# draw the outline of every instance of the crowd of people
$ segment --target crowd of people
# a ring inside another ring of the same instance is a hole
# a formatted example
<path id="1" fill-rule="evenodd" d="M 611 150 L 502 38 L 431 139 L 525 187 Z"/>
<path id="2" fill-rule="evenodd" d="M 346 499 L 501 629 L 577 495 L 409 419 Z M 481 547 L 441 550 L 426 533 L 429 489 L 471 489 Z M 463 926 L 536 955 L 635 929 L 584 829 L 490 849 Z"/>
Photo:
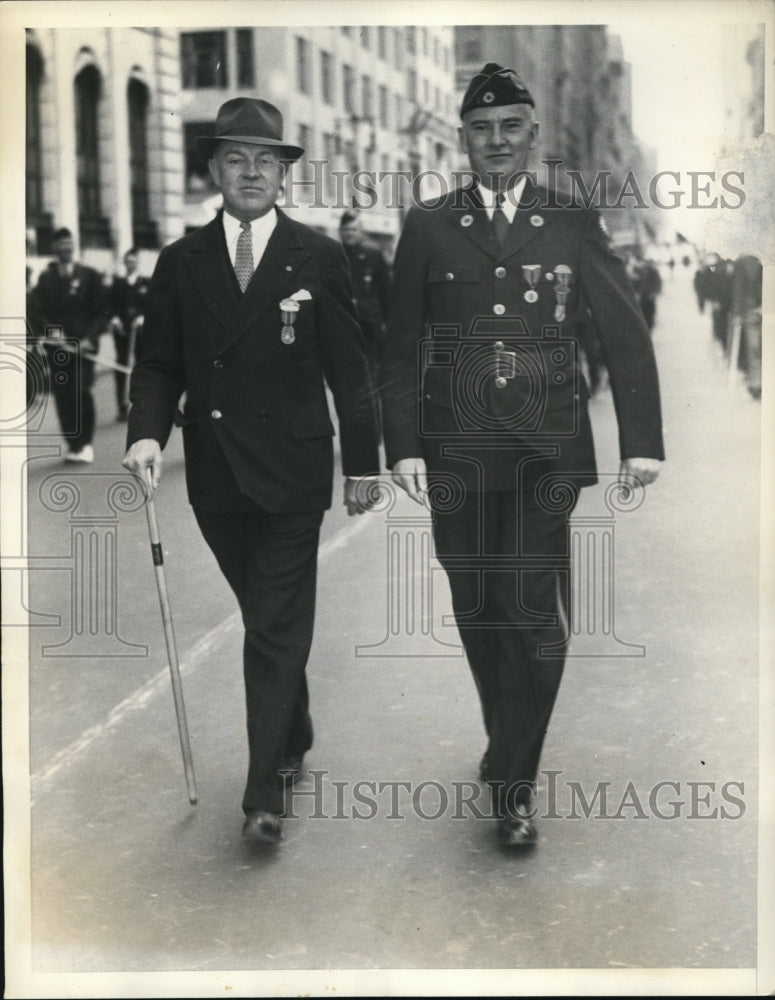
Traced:
<path id="1" fill-rule="evenodd" d="M 694 277 L 694 288 L 700 313 L 704 313 L 707 305 L 712 321 L 712 335 L 716 344 L 730 366 L 741 372 L 750 395 L 757 400 L 761 398 L 762 376 L 761 369 L 762 347 L 762 265 L 759 259 L 749 254 L 741 255 L 734 260 L 721 258 L 717 253 L 710 253 Z"/>

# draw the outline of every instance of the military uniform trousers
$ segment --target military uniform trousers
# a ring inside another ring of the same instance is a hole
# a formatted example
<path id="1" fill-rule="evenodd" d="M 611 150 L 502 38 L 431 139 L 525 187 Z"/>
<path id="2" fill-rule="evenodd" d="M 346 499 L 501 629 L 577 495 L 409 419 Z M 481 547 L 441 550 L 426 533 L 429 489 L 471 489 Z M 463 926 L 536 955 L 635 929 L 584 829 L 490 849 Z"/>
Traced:
<path id="1" fill-rule="evenodd" d="M 242 804 L 244 811 L 263 810 L 281 815 L 284 807 L 283 782 L 278 770 L 285 758 L 303 755 L 312 746 L 313 732 L 305 670 L 310 651 L 314 623 L 318 540 L 323 512 L 273 513 L 257 508 L 240 512 L 214 513 L 195 508 L 194 512 L 201 531 L 239 603 L 245 629 L 243 663 L 246 698 L 249 757 L 248 776 Z"/>
<path id="2" fill-rule="evenodd" d="M 437 557 L 446 571 L 450 585 L 455 618 L 479 695 L 488 739 L 487 776 L 493 787 L 496 807 L 507 812 L 531 799 L 542 746 L 561 680 L 569 635 L 569 598 L 570 564 L 568 520 L 577 499 L 577 490 L 561 512 L 552 512 L 536 494 L 534 479 L 523 481 L 519 489 L 487 492 L 467 491 L 458 505 L 433 510 L 433 528 Z M 434 494 L 432 474 L 429 479 L 432 502 Z"/>

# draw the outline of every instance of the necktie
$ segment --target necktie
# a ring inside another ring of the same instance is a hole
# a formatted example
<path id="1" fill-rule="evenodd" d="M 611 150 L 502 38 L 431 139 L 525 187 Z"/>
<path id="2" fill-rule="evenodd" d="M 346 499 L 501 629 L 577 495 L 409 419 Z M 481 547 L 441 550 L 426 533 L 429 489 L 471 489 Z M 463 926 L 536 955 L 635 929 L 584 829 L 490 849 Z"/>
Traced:
<path id="1" fill-rule="evenodd" d="M 241 231 L 237 240 L 235 262 L 235 272 L 242 292 L 244 293 L 252 276 L 254 268 L 251 226 L 251 222 L 240 222 Z"/>
<path id="2" fill-rule="evenodd" d="M 496 204 L 493 215 L 492 223 L 496 239 L 502 249 L 506 244 L 510 227 L 508 220 L 503 210 L 503 204 L 505 200 L 505 193 L 499 192 L 496 196 Z"/>

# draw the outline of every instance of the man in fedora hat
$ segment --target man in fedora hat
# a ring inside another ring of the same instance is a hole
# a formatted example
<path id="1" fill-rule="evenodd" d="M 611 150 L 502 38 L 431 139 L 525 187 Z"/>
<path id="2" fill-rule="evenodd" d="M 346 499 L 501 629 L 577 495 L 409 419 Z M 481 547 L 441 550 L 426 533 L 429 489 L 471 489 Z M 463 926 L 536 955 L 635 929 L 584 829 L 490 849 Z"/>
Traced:
<path id="1" fill-rule="evenodd" d="M 560 682 L 567 640 L 568 520 L 581 487 L 597 481 L 586 386 L 580 370 L 576 323 L 588 306 L 599 335 L 610 376 L 620 433 L 622 474 L 645 484 L 655 480 L 663 454 L 657 372 L 649 334 L 620 260 L 613 253 L 597 212 L 588 208 L 561 208 L 554 194 L 538 188 L 526 170 L 539 134 L 532 95 L 514 71 L 490 62 L 471 80 L 461 107 L 460 149 L 469 157 L 474 182 L 452 192 L 442 204 L 413 207 L 408 213 L 394 263 L 394 294 L 383 366 L 383 418 L 387 460 L 395 479 L 416 501 L 431 503 L 436 554 L 448 573 L 456 619 L 481 700 L 488 745 L 479 773 L 493 788 L 500 843 L 508 849 L 528 847 L 536 841 L 532 801 L 540 753 Z"/>
<path id="2" fill-rule="evenodd" d="M 358 487 L 358 478 L 377 472 L 379 463 L 373 400 L 361 332 L 354 315 L 352 285 L 341 245 L 286 216 L 276 205 L 289 163 L 301 158 L 303 150 L 284 141 L 281 111 L 263 100 L 236 98 L 220 107 L 213 136 L 200 139 L 212 175 L 223 196 L 223 208 L 211 223 L 162 250 L 152 279 L 131 383 L 125 468 L 159 486 L 163 449 L 174 422 L 183 427 L 188 496 L 201 531 L 238 600 L 245 628 L 244 654 L 249 762 L 243 805 L 245 837 L 274 843 L 280 839 L 284 784 L 297 778 L 313 737 L 305 672 L 313 631 L 317 549 L 321 520 L 332 498 L 334 431 L 327 406 L 326 382 L 333 393 L 340 431 L 345 503 L 349 514 L 362 513 L 370 504 Z M 175 412 L 184 391 L 187 399 L 181 411 Z"/>

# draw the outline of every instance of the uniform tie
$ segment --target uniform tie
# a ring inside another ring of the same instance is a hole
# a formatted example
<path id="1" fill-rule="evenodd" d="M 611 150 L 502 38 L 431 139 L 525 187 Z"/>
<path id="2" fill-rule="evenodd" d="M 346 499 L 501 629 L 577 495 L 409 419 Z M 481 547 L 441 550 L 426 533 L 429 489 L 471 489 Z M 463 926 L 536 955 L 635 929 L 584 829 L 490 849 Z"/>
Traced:
<path id="1" fill-rule="evenodd" d="M 510 225 L 503 209 L 505 198 L 505 192 L 498 192 L 496 196 L 496 205 L 493 213 L 492 224 L 496 239 L 501 249 L 505 247 L 508 237 Z"/>
<path id="2" fill-rule="evenodd" d="M 236 244 L 235 271 L 242 293 L 244 293 L 250 281 L 254 270 L 252 236 L 251 231 L 251 222 L 240 222 L 241 230 Z"/>

